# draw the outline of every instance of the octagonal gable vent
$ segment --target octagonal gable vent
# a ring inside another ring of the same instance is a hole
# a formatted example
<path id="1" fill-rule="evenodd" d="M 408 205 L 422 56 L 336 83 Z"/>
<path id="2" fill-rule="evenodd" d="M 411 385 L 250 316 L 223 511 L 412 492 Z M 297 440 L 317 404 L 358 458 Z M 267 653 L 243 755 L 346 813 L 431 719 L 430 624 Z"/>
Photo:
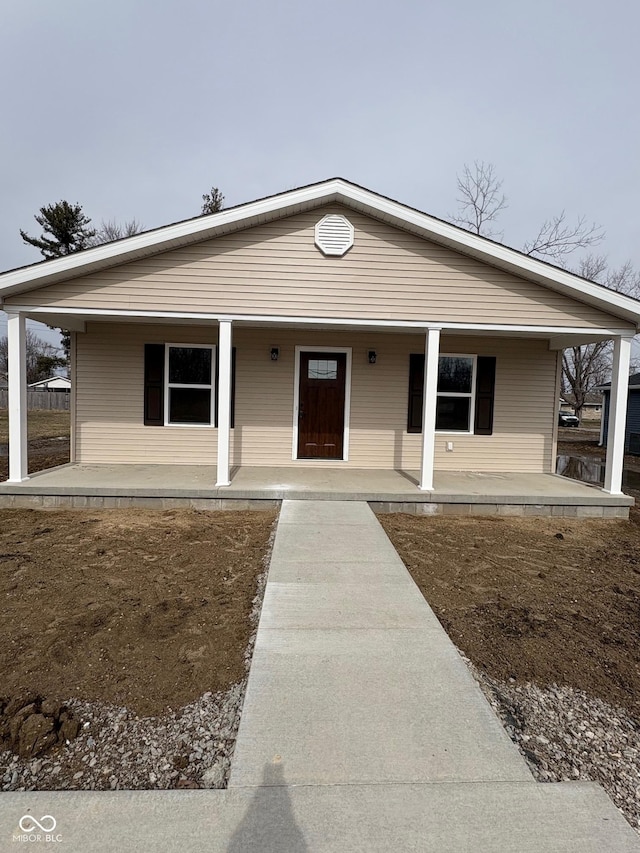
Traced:
<path id="1" fill-rule="evenodd" d="M 327 214 L 315 225 L 315 244 L 325 255 L 342 256 L 354 245 L 354 227 L 345 216 L 336 214 Z"/>

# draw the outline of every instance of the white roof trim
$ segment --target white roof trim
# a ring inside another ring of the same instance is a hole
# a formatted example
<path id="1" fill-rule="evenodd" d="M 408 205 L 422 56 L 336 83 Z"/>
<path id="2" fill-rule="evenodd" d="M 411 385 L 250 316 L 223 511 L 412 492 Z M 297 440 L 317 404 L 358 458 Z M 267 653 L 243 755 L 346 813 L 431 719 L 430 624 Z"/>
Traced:
<path id="1" fill-rule="evenodd" d="M 0 276 L 0 299 L 51 284 L 57 281 L 85 274 L 179 246 L 207 239 L 333 202 L 341 203 L 489 264 L 523 277 L 632 322 L 640 326 L 640 302 L 496 243 L 343 180 L 337 178 L 208 215 L 170 225 L 78 253 L 5 273 Z"/>
<path id="2" fill-rule="evenodd" d="M 607 393 L 611 393 L 611 383 L 607 383 L 607 384 L 599 386 L 595 386 L 592 390 L 596 392 L 600 392 L 603 394 Z M 640 389 L 640 384 L 628 384 L 628 390 L 636 390 Z"/>
<path id="3" fill-rule="evenodd" d="M 231 314 L 162 310 L 78 308 L 60 307 L 35 307 L 27 305 L 12 304 L 6 308 L 12 313 L 22 313 L 31 319 L 71 329 L 70 321 L 76 330 L 84 323 L 94 318 L 100 321 L 126 321 L 130 319 L 140 319 L 146 322 L 161 323 L 165 320 L 175 321 L 192 320 L 205 323 L 222 321 L 252 325 L 293 326 L 350 327 L 398 330 L 406 329 L 424 331 L 435 328 L 451 332 L 519 334 L 550 337 L 550 342 L 555 344 L 558 339 L 563 343 L 562 348 L 575 344 L 574 337 L 590 342 L 618 337 L 630 338 L 629 329 L 609 327 L 565 327 L 540 325 L 458 322 L 440 320 L 433 322 L 423 320 L 417 321 L 321 316 Z"/>
<path id="4" fill-rule="evenodd" d="M 53 375 L 45 379 L 29 384 L 28 387 L 35 387 L 46 384 L 51 383 L 55 381 L 60 381 L 66 384 L 70 387 L 71 385 L 71 379 L 68 377 Z"/>

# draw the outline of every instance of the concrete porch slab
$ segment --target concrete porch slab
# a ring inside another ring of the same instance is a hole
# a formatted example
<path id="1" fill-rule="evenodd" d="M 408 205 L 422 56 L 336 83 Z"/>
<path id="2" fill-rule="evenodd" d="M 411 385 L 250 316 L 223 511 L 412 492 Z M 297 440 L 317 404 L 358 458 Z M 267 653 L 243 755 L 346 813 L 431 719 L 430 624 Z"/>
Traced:
<path id="1" fill-rule="evenodd" d="M 322 468 L 311 465 L 284 467 L 242 467 L 234 469 L 230 487 L 215 488 L 216 474 L 214 466 L 164 465 L 101 465 L 71 464 L 35 474 L 22 483 L 0 483 L 0 505 L 89 506 L 152 506 L 167 507 L 190 505 L 213 509 L 230 507 L 232 501 L 269 502 L 284 500 L 341 500 L 374 502 L 380 511 L 465 512 L 479 511 L 506 514 L 525 514 L 523 507 L 531 514 L 624 515 L 634 499 L 623 495 L 613 496 L 596 487 L 554 474 L 453 472 L 436 471 L 434 491 L 422 493 L 417 486 L 419 472 L 345 468 Z M 553 508 L 569 509 L 566 513 Z"/>

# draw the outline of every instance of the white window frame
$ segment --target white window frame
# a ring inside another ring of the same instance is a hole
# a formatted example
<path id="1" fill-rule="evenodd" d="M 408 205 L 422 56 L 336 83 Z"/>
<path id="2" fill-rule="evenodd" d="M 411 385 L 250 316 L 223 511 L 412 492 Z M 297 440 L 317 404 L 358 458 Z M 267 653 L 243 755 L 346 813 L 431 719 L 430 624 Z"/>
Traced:
<path id="1" fill-rule="evenodd" d="M 327 464 L 345 462 L 349 461 L 350 414 L 351 392 L 352 347 L 339 347 L 304 345 L 295 347 L 294 388 L 292 459 L 292 460 L 305 464 Z M 298 423 L 299 403 L 300 357 L 302 352 L 315 352 L 342 353 L 346 354 L 345 399 L 343 442 L 343 455 L 341 459 L 331 459 L 323 458 L 315 459 L 299 458 L 297 454 L 298 448 Z"/>
<path id="2" fill-rule="evenodd" d="M 216 344 L 199 344 L 182 342 L 180 343 L 165 343 L 164 386 L 164 426 L 176 428 L 215 429 L 216 375 Z M 173 383 L 169 382 L 169 360 L 171 348 L 184 349 L 207 349 L 211 351 L 211 384 Z M 170 392 L 171 388 L 179 388 L 211 390 L 210 423 L 206 424 L 192 423 L 174 423 L 169 420 L 170 404 Z"/>
<path id="3" fill-rule="evenodd" d="M 472 360 L 472 378 L 471 391 L 463 393 L 459 392 L 436 392 L 436 417 L 437 415 L 437 402 L 439 397 L 446 397 L 471 398 L 469 410 L 469 430 L 434 430 L 439 435 L 474 435 L 475 413 L 476 379 L 477 379 L 477 355 L 456 353 L 446 353 L 440 352 L 439 359 L 444 358 L 463 358 Z"/>

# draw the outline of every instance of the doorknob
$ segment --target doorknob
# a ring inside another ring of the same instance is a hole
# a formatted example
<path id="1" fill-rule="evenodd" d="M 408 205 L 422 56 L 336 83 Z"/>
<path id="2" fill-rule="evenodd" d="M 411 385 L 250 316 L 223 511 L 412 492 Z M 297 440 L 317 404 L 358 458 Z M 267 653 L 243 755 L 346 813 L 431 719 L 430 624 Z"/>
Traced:
<path id="1" fill-rule="evenodd" d="M 299 406 L 299 420 L 302 420 L 304 416 L 304 406 L 305 405 L 301 404 Z"/>

